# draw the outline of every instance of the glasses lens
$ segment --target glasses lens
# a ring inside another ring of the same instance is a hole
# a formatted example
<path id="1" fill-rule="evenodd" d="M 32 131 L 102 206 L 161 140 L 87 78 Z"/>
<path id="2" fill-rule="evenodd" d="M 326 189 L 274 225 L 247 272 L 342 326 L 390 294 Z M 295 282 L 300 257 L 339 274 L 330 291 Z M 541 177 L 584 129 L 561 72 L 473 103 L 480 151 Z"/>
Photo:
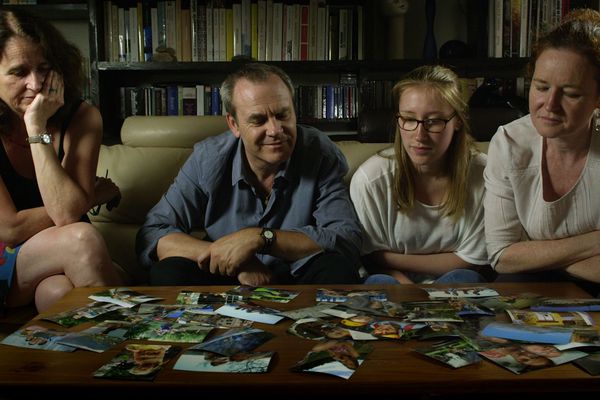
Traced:
<path id="1" fill-rule="evenodd" d="M 424 121 L 425 129 L 430 132 L 435 133 L 439 133 L 443 131 L 446 125 L 446 121 L 445 120 L 437 119 L 430 119 Z"/>
<path id="2" fill-rule="evenodd" d="M 418 125 L 419 121 L 412 119 L 404 119 L 400 117 L 399 116 L 398 121 L 398 122 L 401 128 L 405 130 L 411 131 L 416 129 Z"/>

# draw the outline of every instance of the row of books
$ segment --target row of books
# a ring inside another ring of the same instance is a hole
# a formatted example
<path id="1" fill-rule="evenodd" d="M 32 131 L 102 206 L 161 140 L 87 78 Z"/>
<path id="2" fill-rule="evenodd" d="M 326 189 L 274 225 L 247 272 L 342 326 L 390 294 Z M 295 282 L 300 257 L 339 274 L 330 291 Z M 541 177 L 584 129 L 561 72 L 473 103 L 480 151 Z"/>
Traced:
<path id="1" fill-rule="evenodd" d="M 550 30 L 558 24 L 564 16 L 574 9 L 589 6 L 588 2 L 579 0 L 488 0 L 488 56 L 497 58 L 504 57 L 530 57 L 532 45 L 536 42 L 537 38 Z"/>
<path id="2" fill-rule="evenodd" d="M 213 85 L 174 85 L 156 86 L 120 87 L 120 113 L 122 119 L 134 115 L 150 116 L 159 115 L 220 115 L 225 114 L 220 97 L 219 86 Z M 305 85 L 296 87 L 295 94 L 296 113 L 299 119 L 351 119 L 357 117 L 358 97 L 358 90 L 356 85 L 342 84 L 340 85 Z"/>
<path id="3" fill-rule="evenodd" d="M 326 84 L 300 85 L 295 88 L 295 99 L 296 111 L 298 119 L 316 119 L 337 120 L 358 118 L 360 103 L 363 109 L 394 109 L 392 91 L 395 81 L 385 80 L 364 80 L 359 86 L 355 79 L 345 80 L 341 78 L 339 84 Z M 133 115 L 219 115 L 224 114 L 219 92 L 219 86 L 206 84 L 192 85 L 183 85 L 174 84 L 161 86 L 120 87 L 121 119 Z M 501 98 L 521 97 L 526 99 L 530 81 L 523 77 L 490 80 L 480 77 L 478 78 L 460 78 L 460 90 L 467 103 L 479 87 L 485 84 L 490 96 Z M 486 106 L 491 105 L 484 102 L 475 106 Z M 478 98 L 479 103 L 483 100 Z"/>
<path id="4" fill-rule="evenodd" d="M 259 61 L 344 60 L 360 60 L 364 58 L 364 22 L 362 5 L 328 5 L 325 0 L 310 0 L 294 3 L 269 0 L 237 0 L 233 2 L 221 0 L 176 0 L 172 1 L 152 0 L 117 0 L 104 2 L 104 22 L 105 60 L 112 62 L 180 61 L 187 62 L 212 61 L 227 61 L 237 56 L 252 58 Z"/>

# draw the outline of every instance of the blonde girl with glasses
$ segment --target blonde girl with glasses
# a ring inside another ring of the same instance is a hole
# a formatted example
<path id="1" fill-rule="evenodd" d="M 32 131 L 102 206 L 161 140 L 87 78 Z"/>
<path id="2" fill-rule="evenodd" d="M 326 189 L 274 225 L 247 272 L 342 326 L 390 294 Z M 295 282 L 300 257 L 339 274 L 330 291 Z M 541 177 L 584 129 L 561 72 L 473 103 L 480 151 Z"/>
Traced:
<path id="1" fill-rule="evenodd" d="M 488 264 L 484 232 L 483 209 L 485 156 L 475 150 L 467 119 L 467 106 L 460 93 L 458 76 L 449 69 L 439 66 L 424 66 L 416 69 L 395 85 L 393 91 L 397 112 L 396 116 L 397 124 L 394 147 L 385 150 L 367 160 L 354 175 L 351 182 L 350 193 L 363 229 L 363 250 L 365 265 L 371 275 L 365 283 L 478 283 L 486 280 L 476 271 Z"/>

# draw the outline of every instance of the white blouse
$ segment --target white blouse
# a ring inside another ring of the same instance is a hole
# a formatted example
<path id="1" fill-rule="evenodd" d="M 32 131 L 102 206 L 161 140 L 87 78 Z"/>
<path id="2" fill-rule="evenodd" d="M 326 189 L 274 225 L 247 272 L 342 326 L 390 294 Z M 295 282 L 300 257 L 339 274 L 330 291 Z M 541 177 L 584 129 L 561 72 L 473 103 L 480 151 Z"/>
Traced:
<path id="1" fill-rule="evenodd" d="M 407 213 L 399 212 L 394 202 L 393 189 L 395 162 L 392 147 L 371 157 L 360 166 L 353 176 L 350 187 L 350 194 L 363 229 L 363 255 L 379 250 L 386 250 L 404 254 L 428 254 L 452 252 L 470 264 L 484 265 L 489 263 L 485 247 L 483 198 L 484 192 L 483 172 L 486 162 L 485 154 L 475 156 L 471 164 L 468 184 L 469 194 L 465 210 L 460 219 L 456 222 L 442 214 L 440 206 L 431 206 L 416 202 L 414 208 Z"/>
<path id="2" fill-rule="evenodd" d="M 572 190 L 556 201 L 548 202 L 543 199 L 543 193 L 541 169 L 543 140 L 533 125 L 530 116 L 528 115 L 506 125 L 500 127 L 492 139 L 488 151 L 488 162 L 484 174 L 487 193 L 485 200 L 485 226 L 488 252 L 495 267 L 504 248 L 516 242 L 529 239 L 536 240 L 558 239 L 577 235 L 600 229 L 600 134 L 593 133 L 586 164 L 579 179 Z"/>

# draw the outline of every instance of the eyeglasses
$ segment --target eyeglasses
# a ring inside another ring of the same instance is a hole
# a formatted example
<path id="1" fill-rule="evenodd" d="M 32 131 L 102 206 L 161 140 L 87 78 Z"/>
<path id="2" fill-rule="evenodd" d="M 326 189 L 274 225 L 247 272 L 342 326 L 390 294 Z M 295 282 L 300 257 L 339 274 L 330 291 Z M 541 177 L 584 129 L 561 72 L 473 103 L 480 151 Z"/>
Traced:
<path id="1" fill-rule="evenodd" d="M 409 131 L 416 131 L 420 123 L 424 128 L 427 132 L 434 133 L 441 133 L 445 128 L 448 122 L 454 118 L 458 114 L 455 112 L 447 119 L 438 118 L 434 118 L 422 120 L 411 118 L 405 118 L 400 115 L 396 115 L 397 122 L 399 127 L 404 130 Z"/>

